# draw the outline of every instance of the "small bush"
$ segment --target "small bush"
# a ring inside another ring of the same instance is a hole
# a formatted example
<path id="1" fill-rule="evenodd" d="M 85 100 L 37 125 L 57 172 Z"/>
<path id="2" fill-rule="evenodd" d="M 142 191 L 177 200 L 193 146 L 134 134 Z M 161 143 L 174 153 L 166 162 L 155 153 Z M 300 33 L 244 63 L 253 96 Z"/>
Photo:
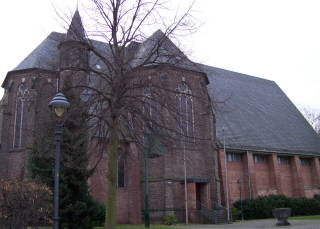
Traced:
<path id="1" fill-rule="evenodd" d="M 236 220 L 239 220 L 242 212 L 240 209 L 233 207 L 230 208 L 230 210 L 232 215 L 232 219 L 234 223 Z"/>
<path id="2" fill-rule="evenodd" d="M 1 208 L 0 217 L 0 224 L 2 229 L 11 228 L 25 228 L 28 226 L 36 227 L 50 224 L 52 213 L 51 211 L 52 207 L 51 192 L 49 188 L 45 186 L 37 184 L 33 182 L 21 182 L 17 180 L 11 181 L 5 181 L 1 180 L 0 183 L 0 204 Z"/>
<path id="3" fill-rule="evenodd" d="M 164 224 L 167 225 L 173 225 L 179 222 L 177 220 L 175 216 L 176 215 L 166 215 L 164 218 Z"/>

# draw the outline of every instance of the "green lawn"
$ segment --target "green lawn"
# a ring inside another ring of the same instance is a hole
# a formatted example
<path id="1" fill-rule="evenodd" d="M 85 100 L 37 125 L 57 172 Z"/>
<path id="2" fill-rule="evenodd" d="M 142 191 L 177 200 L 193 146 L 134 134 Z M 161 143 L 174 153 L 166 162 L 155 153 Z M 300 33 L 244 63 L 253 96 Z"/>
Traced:
<path id="1" fill-rule="evenodd" d="M 290 217 L 289 220 L 320 220 L 320 215 L 316 215 L 314 216 L 308 216 L 294 217 Z"/>
<path id="2" fill-rule="evenodd" d="M 145 229 L 145 225 L 143 224 L 123 224 L 119 225 L 116 225 L 116 229 Z M 163 224 L 151 224 L 150 227 L 150 229 L 163 229 L 168 228 L 171 226 L 167 226 Z M 52 227 L 40 227 L 40 229 L 52 229 Z M 104 229 L 104 227 L 94 227 L 94 229 Z M 182 223 L 180 224 L 175 224 L 178 225 L 186 225 Z M 33 229 L 30 227 L 28 227 L 28 229 Z"/>

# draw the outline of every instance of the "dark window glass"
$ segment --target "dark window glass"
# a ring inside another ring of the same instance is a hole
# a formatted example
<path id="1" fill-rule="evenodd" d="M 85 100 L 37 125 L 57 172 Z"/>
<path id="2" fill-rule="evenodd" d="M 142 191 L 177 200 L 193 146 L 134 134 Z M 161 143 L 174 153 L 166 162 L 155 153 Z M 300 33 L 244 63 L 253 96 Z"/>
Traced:
<path id="1" fill-rule="evenodd" d="M 278 164 L 289 164 L 289 158 L 287 157 L 278 157 Z"/>
<path id="2" fill-rule="evenodd" d="M 264 155 L 254 155 L 254 162 L 257 163 L 267 163 L 266 156 Z"/>
<path id="3" fill-rule="evenodd" d="M 234 161 L 241 162 L 241 154 L 239 153 L 227 153 L 227 161 Z"/>
<path id="4" fill-rule="evenodd" d="M 307 158 L 300 158 L 300 165 L 309 165 L 309 159 Z"/>
<path id="5" fill-rule="evenodd" d="M 118 161 L 118 172 L 117 183 L 117 187 L 121 188 L 125 187 L 125 181 L 124 183 L 125 177 L 125 165 L 123 155 L 121 156 L 120 157 Z"/>

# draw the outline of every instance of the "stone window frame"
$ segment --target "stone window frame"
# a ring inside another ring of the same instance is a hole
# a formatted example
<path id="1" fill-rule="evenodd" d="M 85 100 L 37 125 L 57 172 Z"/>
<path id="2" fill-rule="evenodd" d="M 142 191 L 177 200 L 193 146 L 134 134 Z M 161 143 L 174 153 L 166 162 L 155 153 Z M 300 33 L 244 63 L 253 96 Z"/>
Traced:
<path id="1" fill-rule="evenodd" d="M 184 82 L 177 84 L 177 86 L 175 92 L 175 101 L 177 108 L 177 116 L 176 118 L 177 124 L 178 144 L 182 145 L 186 137 L 185 145 L 189 147 L 193 147 L 195 142 L 194 129 L 194 110 L 193 97 L 192 92 L 189 86 Z"/>
<path id="2" fill-rule="evenodd" d="M 29 96 L 30 94 L 28 85 L 25 83 L 21 83 L 23 84 L 20 84 L 17 90 L 17 97 L 16 102 L 14 131 L 13 144 L 13 148 L 16 149 L 25 148 L 26 144 L 26 134 L 28 115 L 28 108 Z"/>

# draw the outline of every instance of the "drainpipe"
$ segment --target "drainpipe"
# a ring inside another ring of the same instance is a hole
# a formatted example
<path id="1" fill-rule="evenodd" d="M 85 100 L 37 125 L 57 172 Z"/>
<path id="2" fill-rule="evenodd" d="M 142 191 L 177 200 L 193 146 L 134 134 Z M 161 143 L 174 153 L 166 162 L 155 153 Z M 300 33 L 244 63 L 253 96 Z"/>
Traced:
<path id="1" fill-rule="evenodd" d="M 186 176 L 187 178 L 186 167 L 186 154 L 185 147 L 185 143 L 184 141 L 184 146 L 183 150 L 184 154 L 184 174 L 185 190 L 185 201 L 186 213 L 185 211 L 186 215 L 186 225 L 188 225 L 188 199 L 187 184 L 187 180 Z"/>
<path id="2" fill-rule="evenodd" d="M 227 210 L 227 218 L 228 222 L 230 222 L 230 218 L 229 209 L 230 208 L 229 203 L 229 197 L 228 182 L 228 178 L 227 161 L 227 157 L 225 143 L 225 131 L 223 128 L 223 134 L 224 138 L 223 142 L 224 148 L 225 162 L 224 160 L 225 165 L 226 179 L 225 177 L 226 181 L 226 200 L 227 204 L 226 202 Z"/>
<path id="3" fill-rule="evenodd" d="M 250 199 L 252 199 L 252 192 L 251 177 L 251 173 L 249 159 L 249 153 L 247 150 L 247 159 L 248 173 L 248 179 L 249 191 Z"/>

